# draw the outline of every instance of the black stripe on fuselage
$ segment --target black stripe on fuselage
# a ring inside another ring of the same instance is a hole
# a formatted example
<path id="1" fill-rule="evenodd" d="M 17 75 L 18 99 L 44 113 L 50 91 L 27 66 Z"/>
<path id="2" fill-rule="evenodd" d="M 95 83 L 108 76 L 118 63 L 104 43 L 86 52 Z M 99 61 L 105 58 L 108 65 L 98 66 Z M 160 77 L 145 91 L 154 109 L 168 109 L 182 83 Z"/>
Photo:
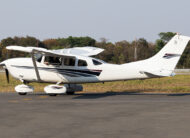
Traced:
<path id="1" fill-rule="evenodd" d="M 80 76 L 86 77 L 90 77 L 99 76 L 101 74 L 102 70 L 85 70 L 69 69 L 53 68 L 42 67 L 38 67 L 39 70 L 51 71 L 52 72 L 57 72 L 63 75 L 66 75 L 72 77 L 82 77 Z M 14 67 L 28 69 L 34 69 L 34 67 L 30 66 L 23 66 L 11 65 Z"/>

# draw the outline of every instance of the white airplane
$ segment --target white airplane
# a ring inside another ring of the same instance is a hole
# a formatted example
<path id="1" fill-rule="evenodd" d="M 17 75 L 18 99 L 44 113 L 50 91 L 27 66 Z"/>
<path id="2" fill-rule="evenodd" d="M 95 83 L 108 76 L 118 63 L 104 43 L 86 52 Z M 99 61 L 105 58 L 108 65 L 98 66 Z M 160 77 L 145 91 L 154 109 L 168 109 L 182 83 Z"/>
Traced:
<path id="1" fill-rule="evenodd" d="M 34 91 L 33 87 L 26 84 L 31 82 L 48 83 L 53 83 L 53 85 L 49 85 L 44 88 L 44 92 L 52 96 L 65 93 L 68 94 L 73 94 L 77 91 L 82 91 L 83 87 L 78 84 L 86 83 L 103 82 L 124 80 L 145 79 L 153 78 L 162 77 L 174 76 L 174 70 L 182 54 L 190 39 L 190 37 L 179 35 L 175 35 L 156 55 L 148 59 L 119 65 L 114 64 L 110 64 L 95 58 L 89 57 L 100 53 L 104 50 L 100 48 L 90 47 L 79 47 L 66 49 L 54 50 L 49 50 L 42 48 L 31 47 L 13 46 L 7 46 L 6 48 L 9 50 L 14 50 L 18 51 L 27 52 L 31 54 L 31 58 L 15 58 L 6 60 L 0 63 L 1 66 L 4 66 L 8 83 L 9 81 L 9 73 L 15 78 L 20 80 L 23 84 L 15 87 L 15 90 L 18 94 L 23 95 Z"/>

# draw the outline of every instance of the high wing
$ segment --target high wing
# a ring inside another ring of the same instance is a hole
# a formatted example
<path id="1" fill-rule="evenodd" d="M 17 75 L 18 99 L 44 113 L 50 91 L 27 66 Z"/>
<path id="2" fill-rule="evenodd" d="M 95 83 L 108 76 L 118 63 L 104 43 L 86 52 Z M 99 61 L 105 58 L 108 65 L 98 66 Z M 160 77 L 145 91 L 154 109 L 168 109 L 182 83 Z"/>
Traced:
<path id="1" fill-rule="evenodd" d="M 6 49 L 11 50 L 19 51 L 24 52 L 31 53 L 31 55 L 35 71 L 38 82 L 42 82 L 42 81 L 40 77 L 39 71 L 37 66 L 34 54 L 37 53 L 39 53 L 52 56 L 57 56 L 61 57 L 65 56 L 64 57 L 66 56 L 73 57 L 73 56 L 65 54 L 61 54 L 56 52 L 51 51 L 53 50 L 48 50 L 44 48 L 31 47 L 15 46 L 7 46 Z"/>
<path id="2" fill-rule="evenodd" d="M 53 50 L 53 52 L 65 54 L 73 55 L 88 56 L 93 56 L 98 54 L 104 51 L 104 49 L 100 48 L 93 47 L 87 46 L 85 47 L 80 47 L 70 48 L 58 50 Z"/>
<path id="3" fill-rule="evenodd" d="M 24 52 L 31 53 L 35 54 L 33 53 L 41 53 L 46 55 L 57 56 L 67 56 L 71 57 L 71 55 L 63 54 L 55 52 L 54 51 L 45 49 L 46 48 L 31 47 L 16 46 L 7 46 L 6 49 L 11 50 L 19 51 Z"/>
<path id="4" fill-rule="evenodd" d="M 43 82 L 42 81 L 40 77 L 38 69 L 34 55 L 35 53 L 39 53 L 51 56 L 68 57 L 75 57 L 79 55 L 82 56 L 91 56 L 96 55 L 102 52 L 103 50 L 104 52 L 104 49 L 92 47 L 78 47 L 65 49 L 53 50 L 48 50 L 44 48 L 32 47 L 15 46 L 7 46 L 6 49 L 11 50 L 19 51 L 24 52 L 31 53 L 33 63 L 36 74 L 36 76 L 39 82 Z"/>
<path id="5" fill-rule="evenodd" d="M 44 48 L 32 47 L 15 46 L 7 46 L 6 48 L 9 50 L 13 50 L 25 52 L 30 53 L 42 53 L 47 55 L 58 56 L 78 56 L 76 55 L 83 56 L 91 56 L 96 55 L 104 51 L 104 49 L 93 47 L 88 47 L 90 46 L 84 47 L 79 47 L 63 49 L 53 50 L 48 50 Z"/>

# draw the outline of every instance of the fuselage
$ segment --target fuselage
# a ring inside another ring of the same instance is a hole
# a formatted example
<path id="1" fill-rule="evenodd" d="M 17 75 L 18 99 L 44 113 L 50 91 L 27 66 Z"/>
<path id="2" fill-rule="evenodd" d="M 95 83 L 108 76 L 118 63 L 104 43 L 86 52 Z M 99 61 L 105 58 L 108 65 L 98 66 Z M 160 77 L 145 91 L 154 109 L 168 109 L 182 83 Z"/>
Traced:
<path id="1" fill-rule="evenodd" d="M 119 65 L 106 63 L 94 58 L 80 56 L 76 57 L 74 63 L 70 65 L 67 62 L 67 60 L 61 60 L 59 64 L 56 64 L 46 63 L 45 58 L 47 58 L 43 56 L 40 60 L 41 61 L 36 61 L 36 63 L 40 78 L 42 82 L 57 83 L 87 83 L 98 82 L 115 81 L 124 80 L 141 79 L 145 79 L 150 77 L 145 74 L 141 73 L 141 71 L 145 69 L 147 65 L 142 65 L 145 63 L 141 61 Z M 31 82 L 38 82 L 38 81 L 32 60 L 31 58 L 15 58 L 4 61 L 6 67 L 12 76 L 17 79 L 24 81 Z M 86 62 L 85 64 L 83 63 Z"/>

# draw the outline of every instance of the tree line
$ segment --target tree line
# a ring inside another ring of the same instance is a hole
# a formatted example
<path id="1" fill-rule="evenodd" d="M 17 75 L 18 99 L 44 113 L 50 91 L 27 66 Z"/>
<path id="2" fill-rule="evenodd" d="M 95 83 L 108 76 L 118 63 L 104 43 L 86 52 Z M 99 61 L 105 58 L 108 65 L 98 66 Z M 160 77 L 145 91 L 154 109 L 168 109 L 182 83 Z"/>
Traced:
<path id="1" fill-rule="evenodd" d="M 110 63 L 122 64 L 140 60 L 146 59 L 156 54 L 175 34 L 176 33 L 170 32 L 163 32 L 159 33 L 159 39 L 156 40 L 155 43 L 148 42 L 145 38 L 140 38 L 131 42 L 125 40 L 114 43 L 112 43 L 103 38 L 102 37 L 100 41 L 97 41 L 94 39 L 90 37 L 73 37 L 71 36 L 67 38 L 48 39 L 41 41 L 38 39 L 34 37 L 29 36 L 23 37 L 9 37 L 1 40 L 0 45 L 0 59 L 1 61 L 6 59 L 9 58 L 26 56 L 30 56 L 26 54 L 26 53 L 14 51 L 8 51 L 6 50 L 6 46 L 12 45 L 29 46 L 41 47 L 49 49 L 59 49 L 76 47 L 91 46 L 97 47 L 105 49 L 105 51 L 98 55 L 96 57 Z M 190 68 L 190 43 L 189 43 L 182 56 L 177 66 L 179 68 Z"/>

